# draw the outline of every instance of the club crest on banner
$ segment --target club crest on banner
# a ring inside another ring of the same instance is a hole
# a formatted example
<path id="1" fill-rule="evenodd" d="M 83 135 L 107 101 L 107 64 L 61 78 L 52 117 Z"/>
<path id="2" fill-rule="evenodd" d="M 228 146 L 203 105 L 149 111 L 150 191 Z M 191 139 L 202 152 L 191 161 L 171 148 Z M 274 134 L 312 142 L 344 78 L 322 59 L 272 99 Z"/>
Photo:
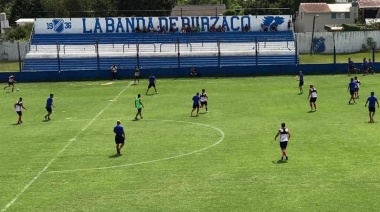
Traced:
<path id="1" fill-rule="evenodd" d="M 52 30 L 58 33 L 60 33 L 64 31 L 66 29 L 71 29 L 71 22 L 65 22 L 64 19 L 60 18 L 55 18 L 57 19 L 53 19 L 52 22 L 50 22 L 46 23 L 47 27 L 48 30 Z"/>

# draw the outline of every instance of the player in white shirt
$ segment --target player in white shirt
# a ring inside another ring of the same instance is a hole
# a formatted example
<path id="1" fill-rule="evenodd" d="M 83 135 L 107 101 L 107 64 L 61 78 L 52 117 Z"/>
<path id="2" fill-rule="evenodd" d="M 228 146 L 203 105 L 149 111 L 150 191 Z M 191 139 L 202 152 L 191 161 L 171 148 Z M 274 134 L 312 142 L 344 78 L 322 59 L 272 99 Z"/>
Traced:
<path id="1" fill-rule="evenodd" d="M 207 101 L 208 103 L 208 97 L 205 91 L 205 89 L 202 89 L 202 91 L 200 95 L 200 100 L 201 104 L 200 108 L 201 108 L 205 107 L 206 111 L 207 114 L 208 112 L 208 106 Z"/>
<path id="2" fill-rule="evenodd" d="M 22 109 L 28 110 L 23 106 L 22 98 L 20 97 L 19 99 L 14 105 L 15 110 L 19 117 L 18 120 L 17 124 L 19 124 L 23 123 L 22 120 Z"/>
<path id="3" fill-rule="evenodd" d="M 288 159 L 288 157 L 286 153 L 287 144 L 291 136 L 290 133 L 289 128 L 288 130 L 285 126 L 285 123 L 281 123 L 281 127 L 276 135 L 274 139 L 275 139 L 275 141 L 280 134 L 280 146 L 282 153 L 281 161 L 282 160 L 284 160 L 284 156 L 287 161 Z"/>
<path id="4" fill-rule="evenodd" d="M 138 85 L 139 83 L 140 71 L 138 67 L 136 66 L 135 65 L 134 73 L 135 77 L 134 80 L 134 84 L 136 84 L 136 81 Z"/>
<path id="5" fill-rule="evenodd" d="M 354 94 L 354 98 L 357 99 L 359 99 L 359 90 L 361 83 L 357 76 L 354 77 L 354 81 L 356 84 L 356 89 Z"/>
<path id="6" fill-rule="evenodd" d="M 317 95 L 317 89 L 311 84 L 310 86 L 308 98 L 308 100 L 310 96 L 310 100 L 309 101 L 311 110 L 309 111 L 313 111 L 313 105 L 314 107 L 314 111 L 316 111 L 316 107 Z"/>
<path id="7" fill-rule="evenodd" d="M 14 79 L 14 77 L 15 76 L 11 75 L 8 80 L 8 85 L 4 87 L 4 89 L 2 90 L 4 90 L 9 87 L 12 87 L 12 92 L 14 92 L 14 84 L 17 83 Z"/>

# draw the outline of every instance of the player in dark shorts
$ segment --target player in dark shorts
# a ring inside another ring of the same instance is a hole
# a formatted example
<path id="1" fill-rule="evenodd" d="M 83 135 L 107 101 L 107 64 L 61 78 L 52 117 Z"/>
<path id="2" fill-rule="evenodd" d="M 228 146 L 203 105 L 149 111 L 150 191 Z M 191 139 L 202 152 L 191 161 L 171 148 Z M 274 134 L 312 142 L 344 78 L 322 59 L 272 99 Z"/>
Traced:
<path id="1" fill-rule="evenodd" d="M 299 84 L 299 89 L 301 95 L 303 92 L 304 78 L 304 76 L 301 70 L 299 73 L 299 80 L 298 78 Z"/>
<path id="2" fill-rule="evenodd" d="M 284 159 L 285 156 L 286 160 L 288 160 L 288 155 L 287 157 L 286 151 L 287 145 L 290 138 L 291 137 L 289 129 L 285 127 L 285 123 L 283 123 L 282 122 L 281 127 L 278 131 L 274 139 L 275 140 L 280 134 L 280 146 L 282 153 L 281 161 L 282 160 Z"/>
<path id="3" fill-rule="evenodd" d="M 144 106 L 141 100 L 141 96 L 139 93 L 138 95 L 135 99 L 135 107 L 137 108 L 137 112 L 135 118 L 135 120 L 138 120 L 138 114 L 142 120 L 143 119 L 142 114 L 142 109 Z"/>
<path id="4" fill-rule="evenodd" d="M 9 87 L 12 87 L 12 92 L 14 92 L 14 84 L 17 83 L 14 79 L 14 77 L 12 74 L 10 77 L 9 75 L 8 84 L 8 85 L 4 87 L 4 90 Z"/>
<path id="5" fill-rule="evenodd" d="M 134 73 L 135 78 L 134 79 L 134 83 L 135 85 L 137 81 L 137 84 L 139 84 L 140 72 L 140 71 L 137 66 L 135 66 Z"/>
<path id="6" fill-rule="evenodd" d="M 196 116 L 200 115 L 199 114 L 200 100 L 199 92 L 198 94 L 197 92 L 195 96 L 193 96 L 192 101 L 193 99 L 193 104 L 192 108 L 193 108 L 191 112 L 191 116 L 193 116 L 193 112 L 194 112 L 196 108 L 197 111 Z"/>
<path id="7" fill-rule="evenodd" d="M 120 153 L 120 152 L 124 145 L 125 141 L 125 135 L 124 128 L 122 126 L 120 121 L 118 119 L 117 124 L 114 128 L 115 137 L 116 149 L 118 156 Z"/>
<path id="8" fill-rule="evenodd" d="M 205 93 L 205 89 L 202 89 L 202 91 L 200 95 L 200 101 L 201 105 L 200 108 L 201 108 L 205 107 L 206 111 L 207 114 L 208 112 L 208 96 L 206 92 Z"/>
<path id="9" fill-rule="evenodd" d="M 53 101 L 54 94 L 50 94 L 49 98 L 47 100 L 46 105 L 46 109 L 48 113 L 49 114 L 45 115 L 45 120 L 50 120 L 50 116 L 52 113 L 52 108 L 53 106 L 54 108 Z"/>
<path id="10" fill-rule="evenodd" d="M 22 98 L 20 97 L 19 99 L 14 105 L 15 110 L 18 115 L 18 120 L 17 124 L 19 124 L 23 123 L 22 120 L 22 109 L 28 110 L 23 106 Z"/>
<path id="11" fill-rule="evenodd" d="M 149 83 L 148 88 L 146 92 L 146 96 L 147 95 L 150 88 L 153 87 L 155 91 L 156 95 L 158 93 L 156 87 L 156 78 L 152 73 L 149 77 Z"/>
<path id="12" fill-rule="evenodd" d="M 370 95 L 367 100 L 365 104 L 365 108 L 366 107 L 368 102 L 369 104 L 368 108 L 369 112 L 369 115 L 370 121 L 368 122 L 372 123 L 374 122 L 375 108 L 377 102 L 377 106 L 379 109 L 379 104 L 377 99 L 374 95 L 374 92 L 371 92 Z"/>
<path id="13" fill-rule="evenodd" d="M 354 77 L 354 82 L 356 83 L 356 87 L 355 91 L 354 96 L 355 99 L 359 99 L 359 91 L 361 83 L 357 76 Z"/>
<path id="14" fill-rule="evenodd" d="M 355 101 L 355 97 L 354 97 L 357 87 L 357 85 L 353 78 L 351 78 L 351 80 L 349 84 L 348 85 L 347 93 L 349 90 L 350 92 L 351 97 L 348 103 L 351 104 L 351 100 L 353 100 L 354 103 L 356 103 Z"/>
<path id="15" fill-rule="evenodd" d="M 310 102 L 310 109 L 311 107 L 310 111 L 313 111 L 313 107 L 314 107 L 314 111 L 316 111 L 316 107 L 317 95 L 317 89 L 311 84 L 310 86 L 308 98 L 310 97 L 309 104 Z"/>

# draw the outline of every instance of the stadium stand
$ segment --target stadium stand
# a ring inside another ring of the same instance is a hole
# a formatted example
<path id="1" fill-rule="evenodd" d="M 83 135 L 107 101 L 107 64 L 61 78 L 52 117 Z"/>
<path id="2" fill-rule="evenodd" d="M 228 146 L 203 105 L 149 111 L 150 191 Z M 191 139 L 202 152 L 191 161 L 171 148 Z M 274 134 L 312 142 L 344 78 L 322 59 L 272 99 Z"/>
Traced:
<path id="1" fill-rule="evenodd" d="M 298 59 L 294 39 L 293 31 L 285 31 L 269 32 L 259 31 L 257 32 L 238 32 L 216 33 L 207 32 L 197 33 L 168 33 L 164 34 L 148 33 L 137 33 L 83 34 L 34 34 L 31 43 L 31 50 L 26 56 L 23 71 L 50 71 L 108 69 L 110 65 L 115 64 L 123 69 L 131 69 L 136 65 L 142 68 L 162 68 L 215 66 L 241 66 L 264 65 L 294 65 L 298 63 Z"/>

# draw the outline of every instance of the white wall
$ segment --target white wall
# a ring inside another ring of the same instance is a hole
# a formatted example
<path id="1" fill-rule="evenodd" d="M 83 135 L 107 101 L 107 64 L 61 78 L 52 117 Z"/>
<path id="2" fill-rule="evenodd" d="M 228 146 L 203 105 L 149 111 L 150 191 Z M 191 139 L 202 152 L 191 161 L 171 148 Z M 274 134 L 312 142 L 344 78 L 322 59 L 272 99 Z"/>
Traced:
<path id="1" fill-rule="evenodd" d="M 18 61 L 19 59 L 18 49 L 17 45 L 17 41 L 13 42 L 6 42 L 0 43 L 0 61 Z M 20 47 L 21 57 L 23 59 L 26 52 L 26 48 L 28 47 L 29 43 L 27 42 L 18 42 L 20 43 Z"/>
<path id="2" fill-rule="evenodd" d="M 357 52 L 361 50 L 363 44 L 367 45 L 367 38 L 372 37 L 377 44 L 377 49 L 380 49 L 380 35 L 379 31 L 349 31 L 347 32 L 334 32 L 335 36 L 335 44 L 337 53 L 346 53 Z M 296 33 L 297 45 L 299 53 L 309 53 L 311 44 L 311 32 L 307 32 L 305 33 Z M 324 51 L 319 53 L 333 53 L 333 47 L 334 41 L 332 32 L 314 32 L 314 39 L 324 40 L 323 41 L 325 47 Z"/>

